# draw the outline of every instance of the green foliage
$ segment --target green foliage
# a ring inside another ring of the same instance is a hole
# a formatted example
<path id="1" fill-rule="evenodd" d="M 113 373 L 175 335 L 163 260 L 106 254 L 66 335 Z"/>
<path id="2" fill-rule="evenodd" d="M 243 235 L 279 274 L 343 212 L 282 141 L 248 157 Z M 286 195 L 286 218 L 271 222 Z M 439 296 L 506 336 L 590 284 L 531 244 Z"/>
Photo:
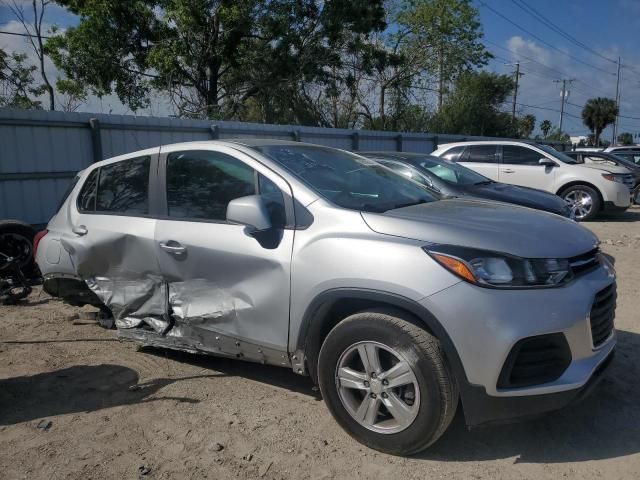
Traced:
<path id="1" fill-rule="evenodd" d="M 594 133 L 594 145 L 599 146 L 600 142 L 600 136 L 603 130 L 610 124 L 614 123 L 618 112 L 618 107 L 613 99 L 599 97 L 590 99 L 587 101 L 582 111 L 582 115 L 583 123 Z"/>
<path id="2" fill-rule="evenodd" d="M 634 143 L 632 134 L 628 132 L 620 133 L 617 137 L 617 143 L 620 145 L 633 145 Z"/>
<path id="3" fill-rule="evenodd" d="M 535 116 L 531 114 L 528 114 L 523 117 L 517 119 L 518 125 L 517 123 L 518 135 L 521 138 L 529 138 L 535 128 L 535 124 L 536 120 Z"/>
<path id="4" fill-rule="evenodd" d="M 570 140 L 570 136 L 562 131 L 561 132 L 559 128 L 554 128 L 545 138 L 545 139 L 550 141 L 569 142 Z"/>
<path id="5" fill-rule="evenodd" d="M 454 90 L 443 103 L 442 107 L 432 118 L 430 124 L 430 130 L 435 132 L 468 135 L 493 136 L 510 136 L 514 134 L 511 115 L 500 111 L 499 108 L 511 94 L 514 87 L 513 81 L 510 76 L 484 72 L 475 73 L 469 72 L 461 74 L 455 83 Z"/>
<path id="6" fill-rule="evenodd" d="M 382 0 L 165 0 L 109 1 L 59 0 L 58 2 L 80 17 L 80 24 L 47 43 L 47 50 L 56 64 L 72 80 L 98 96 L 115 92 L 121 101 L 134 110 L 148 105 L 152 90 L 166 92 L 181 116 L 249 119 L 260 115 L 263 121 L 305 121 L 308 99 L 299 89 L 300 83 L 324 85 L 331 84 L 332 72 L 343 64 L 342 52 L 373 52 L 363 43 L 363 36 L 385 27 Z"/>
<path id="7" fill-rule="evenodd" d="M 553 127 L 551 122 L 550 121 L 545 119 L 540 124 L 540 128 L 543 134 L 543 137 L 546 139 Z"/>
<path id="8" fill-rule="evenodd" d="M 42 109 L 41 101 L 37 100 L 37 97 L 43 94 L 44 90 L 43 86 L 37 85 L 33 75 L 38 67 L 25 64 L 26 55 L 18 53 L 8 53 L 0 48 L 0 107 L 31 109 Z"/>

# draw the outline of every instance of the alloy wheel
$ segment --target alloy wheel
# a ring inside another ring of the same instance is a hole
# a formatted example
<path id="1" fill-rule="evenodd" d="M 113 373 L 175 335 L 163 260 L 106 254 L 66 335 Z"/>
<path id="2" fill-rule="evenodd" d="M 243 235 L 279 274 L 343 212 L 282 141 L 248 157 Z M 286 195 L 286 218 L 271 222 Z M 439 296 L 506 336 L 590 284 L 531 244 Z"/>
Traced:
<path id="1" fill-rule="evenodd" d="M 576 189 L 569 192 L 564 196 L 564 201 L 568 204 L 573 216 L 576 220 L 581 220 L 587 217 L 591 212 L 593 208 L 593 199 L 590 193 L 583 190 Z"/>
<path id="2" fill-rule="evenodd" d="M 350 415 L 362 426 L 375 432 L 389 434 L 401 432 L 410 426 L 417 416 L 420 406 L 420 393 L 417 378 L 407 360 L 399 353 L 390 347 L 377 342 L 365 341 L 350 346 L 341 356 L 336 367 L 336 384 L 341 402 Z"/>

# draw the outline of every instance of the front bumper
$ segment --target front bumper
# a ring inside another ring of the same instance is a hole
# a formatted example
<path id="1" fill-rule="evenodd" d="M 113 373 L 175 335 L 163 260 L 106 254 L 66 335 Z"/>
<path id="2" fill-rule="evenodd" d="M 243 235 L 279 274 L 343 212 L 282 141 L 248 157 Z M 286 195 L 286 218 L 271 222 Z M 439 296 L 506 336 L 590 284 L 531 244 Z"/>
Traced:
<path id="1" fill-rule="evenodd" d="M 488 289 L 462 282 L 422 300 L 422 305 L 438 319 L 448 334 L 459 356 L 464 375 L 458 375 L 467 424 L 474 425 L 516 416 L 524 416 L 554 409 L 569 402 L 587 385 L 601 366 L 606 364 L 614 349 L 616 341 L 615 331 L 598 347 L 594 348 L 589 317 L 595 295 L 614 282 L 613 274 L 603 266 L 561 288 L 530 290 L 508 290 Z M 513 346 L 522 339 L 561 332 L 566 338 L 571 354 L 571 362 L 559 378 L 549 382 L 520 388 L 498 388 L 500 373 Z"/>

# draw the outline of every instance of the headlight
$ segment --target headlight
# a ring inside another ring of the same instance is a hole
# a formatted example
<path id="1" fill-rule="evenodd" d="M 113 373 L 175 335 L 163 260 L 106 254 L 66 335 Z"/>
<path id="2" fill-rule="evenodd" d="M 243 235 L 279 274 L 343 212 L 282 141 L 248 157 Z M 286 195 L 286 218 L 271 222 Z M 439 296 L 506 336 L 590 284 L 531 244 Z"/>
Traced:
<path id="1" fill-rule="evenodd" d="M 624 183 L 624 180 L 626 175 L 624 174 L 612 174 L 608 173 L 606 174 L 602 174 L 602 175 L 605 179 L 619 183 Z"/>
<path id="2" fill-rule="evenodd" d="M 519 288 L 552 287 L 561 285 L 569 281 L 573 276 L 569 263 L 567 259 L 527 259 L 496 252 L 486 251 L 448 245 L 434 245 L 423 248 L 427 253 L 445 268 L 465 280 L 480 286 L 496 288 Z"/>

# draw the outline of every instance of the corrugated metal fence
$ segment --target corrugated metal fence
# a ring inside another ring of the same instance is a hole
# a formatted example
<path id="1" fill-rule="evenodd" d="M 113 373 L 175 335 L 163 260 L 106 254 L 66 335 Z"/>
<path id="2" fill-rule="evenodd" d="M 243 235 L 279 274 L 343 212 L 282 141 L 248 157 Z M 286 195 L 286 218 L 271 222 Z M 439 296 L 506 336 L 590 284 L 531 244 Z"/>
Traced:
<path id="1" fill-rule="evenodd" d="M 99 160 L 142 149 L 171 143 L 199 140 L 251 137 L 294 140 L 320 144 L 355 151 L 359 150 L 402 151 L 429 153 L 442 143 L 487 137 L 468 137 L 422 133 L 403 133 L 281 125 L 271 125 L 234 122 L 223 122 L 170 118 L 0 109 L 0 219 L 7 218 L 19 219 L 34 224 L 45 224 L 56 210 L 59 200 L 76 172 Z"/>

